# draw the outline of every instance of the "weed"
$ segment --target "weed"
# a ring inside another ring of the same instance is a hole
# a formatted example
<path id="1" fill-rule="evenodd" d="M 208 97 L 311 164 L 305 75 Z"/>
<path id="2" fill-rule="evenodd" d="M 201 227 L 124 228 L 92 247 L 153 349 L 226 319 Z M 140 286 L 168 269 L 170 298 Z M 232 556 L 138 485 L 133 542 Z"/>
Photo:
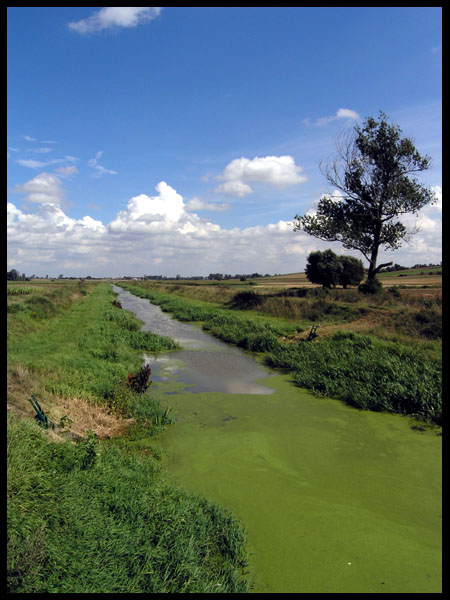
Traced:
<path id="1" fill-rule="evenodd" d="M 151 373 L 151 369 L 149 364 L 144 364 L 136 375 L 132 373 L 129 374 L 127 380 L 127 384 L 135 393 L 141 394 L 146 391 L 150 384 L 152 383 L 149 379 Z"/>
<path id="2" fill-rule="evenodd" d="M 84 470 L 89 469 L 93 467 L 97 459 L 98 453 L 98 443 L 99 445 L 98 437 L 96 433 L 91 431 L 87 431 L 87 438 L 83 445 L 83 453 L 81 457 L 81 469 Z"/>

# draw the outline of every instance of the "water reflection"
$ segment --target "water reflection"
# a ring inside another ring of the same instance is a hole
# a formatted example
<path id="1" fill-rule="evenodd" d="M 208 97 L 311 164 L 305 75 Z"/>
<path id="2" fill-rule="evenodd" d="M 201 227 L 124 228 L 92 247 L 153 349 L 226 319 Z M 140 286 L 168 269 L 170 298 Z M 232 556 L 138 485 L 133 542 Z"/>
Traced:
<path id="1" fill-rule="evenodd" d="M 156 357 L 152 356 L 145 357 L 152 369 L 152 379 L 155 383 L 167 381 L 173 381 L 185 384 L 188 392 L 219 392 L 235 394 L 273 394 L 273 388 L 254 382 L 269 376 L 268 372 L 253 359 L 238 348 L 226 344 L 192 325 L 175 320 L 157 306 L 114 285 L 113 290 L 120 295 L 118 297 L 124 309 L 132 311 L 144 324 L 141 330 L 148 330 L 160 335 L 168 336 L 178 342 L 183 349 L 179 351 L 162 354 Z"/>

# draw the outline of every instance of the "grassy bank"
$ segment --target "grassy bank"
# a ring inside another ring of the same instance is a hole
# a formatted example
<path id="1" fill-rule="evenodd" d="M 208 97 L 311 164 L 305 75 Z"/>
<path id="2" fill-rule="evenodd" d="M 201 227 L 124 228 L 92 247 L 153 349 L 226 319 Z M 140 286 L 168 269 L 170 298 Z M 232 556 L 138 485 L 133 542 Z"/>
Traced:
<path id="1" fill-rule="evenodd" d="M 158 450 L 152 436 L 170 421 L 166 413 L 149 395 L 140 393 L 129 385 L 131 373 L 139 374 L 143 353 L 167 351 L 176 347 L 172 340 L 139 330 L 141 324 L 133 315 L 113 305 L 114 295 L 109 284 L 80 284 L 75 283 L 27 285 L 30 291 L 8 291 L 8 575 L 8 591 L 18 593 L 115 593 L 246 592 L 248 584 L 242 570 L 245 563 L 245 540 L 240 524 L 221 508 L 167 483 L 158 461 Z M 56 422 L 59 417 L 74 428 L 76 419 L 81 439 L 75 443 L 45 432 L 32 420 L 33 410 L 27 400 L 33 392 L 46 414 Z M 100 417 L 114 422 L 114 426 L 99 431 Z"/>
<path id="2" fill-rule="evenodd" d="M 366 297 L 355 290 L 334 290 L 328 293 L 319 289 L 278 291 L 269 295 L 240 291 L 220 304 L 214 296 L 214 304 L 206 301 L 207 286 L 164 286 L 146 283 L 130 284 L 121 282 L 124 288 L 159 305 L 178 319 L 192 321 L 201 321 L 203 328 L 218 337 L 251 351 L 266 353 L 266 361 L 270 366 L 291 372 L 296 383 L 317 393 L 342 400 L 358 408 L 406 414 L 434 424 L 441 424 L 442 413 L 441 304 L 440 299 L 408 298 L 405 303 L 399 290 L 384 292 L 374 296 Z M 328 331 L 328 335 L 321 335 L 312 342 L 302 343 L 312 322 L 323 320 L 325 324 L 318 332 Z M 369 319 L 373 326 L 367 333 L 358 329 L 359 321 Z M 203 300 L 189 297 L 193 295 L 202 296 Z M 293 312 L 293 301 L 297 309 Z"/>

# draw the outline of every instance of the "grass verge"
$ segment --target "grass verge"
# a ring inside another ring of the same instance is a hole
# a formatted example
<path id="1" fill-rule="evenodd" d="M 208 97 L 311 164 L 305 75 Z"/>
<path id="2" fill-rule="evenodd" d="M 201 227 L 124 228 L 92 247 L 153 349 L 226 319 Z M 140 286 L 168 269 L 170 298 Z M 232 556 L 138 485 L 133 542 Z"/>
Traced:
<path id="1" fill-rule="evenodd" d="M 245 564 L 243 532 L 235 519 L 218 506 L 167 483 L 155 461 L 132 453 L 125 453 L 110 445 L 99 446 L 90 438 L 83 445 L 50 441 L 35 423 L 10 415 L 8 421 L 8 520 L 8 593 L 235 593 L 248 591 L 248 586 L 241 572 Z"/>
<path id="2" fill-rule="evenodd" d="M 62 286 L 58 289 L 37 288 L 30 294 L 9 294 L 10 306 L 21 304 L 21 309 L 9 310 L 8 371 L 8 417 L 7 447 L 8 497 L 8 593 L 179 593 L 244 592 L 248 590 L 248 582 L 243 570 L 246 564 L 244 531 L 234 517 L 220 507 L 167 483 L 151 438 L 170 421 L 167 413 L 149 395 L 136 392 L 128 384 L 141 367 L 143 353 L 167 351 L 177 347 L 172 340 L 140 331 L 140 323 L 132 314 L 113 305 L 114 295 L 109 284 L 94 284 L 81 287 L 77 284 Z M 121 438 L 102 441 L 91 431 L 82 431 L 84 437 L 76 443 L 49 435 L 30 419 L 14 413 L 33 414 L 27 400 L 31 393 L 35 394 L 45 412 L 72 419 L 77 414 L 85 426 L 93 421 L 114 433 L 122 432 Z"/>

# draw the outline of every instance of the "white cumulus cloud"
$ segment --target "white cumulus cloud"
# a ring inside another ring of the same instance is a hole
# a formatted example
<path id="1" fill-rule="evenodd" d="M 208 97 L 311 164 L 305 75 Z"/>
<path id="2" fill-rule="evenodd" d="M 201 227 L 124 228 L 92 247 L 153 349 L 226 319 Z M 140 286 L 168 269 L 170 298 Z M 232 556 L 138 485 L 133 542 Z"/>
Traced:
<path id="1" fill-rule="evenodd" d="M 232 160 L 225 168 L 222 174 L 217 177 L 218 180 L 224 182 L 216 188 L 215 192 L 241 197 L 252 193 L 252 189 L 249 183 L 261 183 L 281 187 L 296 185 L 306 180 L 306 176 L 300 175 L 301 167 L 297 166 L 292 156 L 267 156 L 265 157 L 257 157 L 250 159 L 243 157 Z"/>
<path id="2" fill-rule="evenodd" d="M 24 201 L 32 203 L 46 204 L 44 203 L 60 204 L 64 196 L 64 191 L 61 180 L 57 176 L 44 172 L 43 172 L 21 186 L 16 186 L 13 191 L 17 193 L 25 194 Z"/>
<path id="3" fill-rule="evenodd" d="M 201 218 L 193 211 L 196 203 L 200 211 L 206 206 L 197 198 L 185 203 L 182 195 L 164 181 L 159 182 L 154 195 L 140 194 L 131 198 L 124 210 L 119 211 L 111 221 L 105 224 L 89 216 L 78 219 L 70 218 L 59 205 L 64 192 L 62 182 L 54 175 L 43 173 L 18 188 L 32 204 L 33 212 L 25 212 L 8 202 L 8 269 L 15 268 L 24 273 L 106 276 L 157 274 L 174 276 L 178 273 L 185 275 L 207 275 L 212 272 L 231 273 L 290 273 L 304 270 L 308 253 L 318 249 L 323 250 L 331 246 L 335 252 L 343 251 L 342 245 L 320 241 L 302 232 L 293 232 L 293 224 L 286 221 L 244 228 L 234 227 L 226 230 L 216 223 Z M 441 228 L 439 203 L 421 210 L 422 231 L 399 251 L 387 254 L 386 258 L 407 265 L 425 262 L 438 262 L 442 259 L 439 233 Z M 435 194 L 441 191 L 436 185 Z"/>
<path id="4" fill-rule="evenodd" d="M 101 9 L 90 16 L 77 22 L 73 22 L 69 23 L 69 28 L 78 33 L 83 34 L 114 28 L 130 28 L 145 23 L 158 17 L 162 11 L 162 7 L 102 7 Z"/>

